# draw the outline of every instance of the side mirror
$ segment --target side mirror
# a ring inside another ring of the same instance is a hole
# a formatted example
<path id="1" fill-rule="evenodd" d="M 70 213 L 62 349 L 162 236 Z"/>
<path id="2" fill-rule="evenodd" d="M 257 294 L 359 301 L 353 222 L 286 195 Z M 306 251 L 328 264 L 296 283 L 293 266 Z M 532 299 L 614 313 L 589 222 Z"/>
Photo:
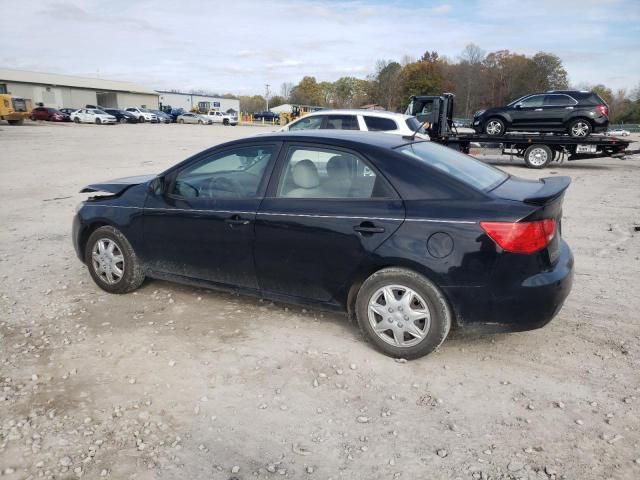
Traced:
<path id="1" fill-rule="evenodd" d="M 157 195 L 161 195 L 164 193 L 165 187 L 165 178 L 161 176 L 158 176 L 151 181 L 149 185 L 149 191 L 154 194 Z"/>
<path id="2" fill-rule="evenodd" d="M 516 104 L 515 107 L 516 109 L 520 109 L 522 108 L 522 104 L 520 103 Z"/>

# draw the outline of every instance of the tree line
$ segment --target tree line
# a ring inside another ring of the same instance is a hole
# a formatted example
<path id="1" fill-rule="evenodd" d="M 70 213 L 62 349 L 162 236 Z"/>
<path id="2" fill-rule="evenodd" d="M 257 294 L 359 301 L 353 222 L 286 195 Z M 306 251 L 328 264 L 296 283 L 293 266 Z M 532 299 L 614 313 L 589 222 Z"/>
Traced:
<path id="1" fill-rule="evenodd" d="M 435 95 L 450 91 L 456 95 L 454 115 L 458 117 L 471 118 L 474 112 L 488 107 L 505 105 L 515 99 L 526 94 L 566 88 L 596 91 L 609 105 L 611 122 L 640 123 L 640 84 L 631 91 L 621 89 L 614 91 L 602 84 L 590 85 L 570 85 L 567 73 L 560 58 L 555 54 L 542 51 L 530 56 L 504 50 L 487 53 L 475 44 L 468 44 L 455 60 L 440 55 L 435 51 L 427 51 L 418 59 L 406 57 L 400 61 L 390 60 L 379 60 L 373 73 L 363 79 L 352 77 L 343 77 L 333 82 L 319 81 L 314 76 L 305 76 L 298 84 L 282 83 L 279 94 L 269 98 L 269 108 L 286 103 L 310 105 L 332 108 L 356 108 L 368 105 L 377 105 L 389 111 L 403 112 L 411 95 Z M 266 107 L 266 98 L 260 95 L 238 97 L 242 112 L 263 111 Z"/>

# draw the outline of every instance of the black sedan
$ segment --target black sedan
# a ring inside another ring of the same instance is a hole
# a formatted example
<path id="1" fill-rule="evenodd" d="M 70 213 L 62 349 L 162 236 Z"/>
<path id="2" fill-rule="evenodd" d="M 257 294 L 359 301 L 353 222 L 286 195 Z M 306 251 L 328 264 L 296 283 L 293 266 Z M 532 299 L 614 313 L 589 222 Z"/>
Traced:
<path id="1" fill-rule="evenodd" d="M 116 117 L 117 121 L 120 123 L 138 123 L 138 120 L 136 116 L 124 110 L 112 108 L 104 108 L 103 110 L 107 113 Z"/>
<path id="2" fill-rule="evenodd" d="M 452 149 L 406 137 L 366 132 L 332 131 L 272 133 L 227 143 L 201 152 L 158 175 L 120 179 L 85 187 L 82 192 L 107 192 L 82 202 L 73 221 L 73 242 L 78 255 L 99 287 L 111 293 L 127 293 L 141 286 L 146 276 L 246 293 L 282 301 L 345 311 L 356 318 L 367 339 L 382 351 L 395 357 L 414 358 L 430 353 L 444 341 L 451 327 L 485 327 L 490 330 L 517 331 L 542 327 L 557 314 L 572 286 L 573 255 L 561 236 L 560 224 L 564 192 L 571 182 L 566 176 L 529 180 L 514 177 Z"/>

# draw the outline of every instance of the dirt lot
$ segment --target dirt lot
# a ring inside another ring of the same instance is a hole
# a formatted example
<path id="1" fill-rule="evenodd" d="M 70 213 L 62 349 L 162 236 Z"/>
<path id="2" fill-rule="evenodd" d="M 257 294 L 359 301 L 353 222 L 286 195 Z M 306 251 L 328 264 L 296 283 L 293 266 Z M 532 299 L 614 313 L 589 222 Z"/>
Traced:
<path id="1" fill-rule="evenodd" d="M 568 173 L 574 180 L 566 198 L 563 232 L 577 259 L 574 289 L 560 315 L 549 326 L 534 332 L 478 337 L 455 335 L 430 357 L 402 363 L 383 356 L 364 343 L 357 329 L 341 316 L 150 280 L 135 294 L 116 296 L 99 291 L 74 254 L 70 238 L 71 219 L 84 184 L 122 176 L 156 172 L 212 144 L 265 130 L 255 127 L 152 125 L 30 125 L 19 127 L 0 126 L 2 228 L 0 235 L 0 472 L 8 479 L 46 478 L 181 479 L 277 478 L 360 479 L 640 479 L 640 232 L 633 231 L 640 223 L 640 158 L 574 161 L 539 172 L 501 162 L 506 171 L 525 177 Z"/>

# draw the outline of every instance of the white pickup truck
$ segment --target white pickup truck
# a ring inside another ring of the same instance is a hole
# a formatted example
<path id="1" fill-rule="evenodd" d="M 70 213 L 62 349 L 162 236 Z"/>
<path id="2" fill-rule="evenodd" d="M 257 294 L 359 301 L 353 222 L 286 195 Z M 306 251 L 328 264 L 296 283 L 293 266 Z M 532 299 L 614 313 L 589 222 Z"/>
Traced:
<path id="1" fill-rule="evenodd" d="M 211 119 L 212 123 L 220 123 L 224 125 L 230 125 L 234 126 L 238 124 L 238 120 L 237 116 L 225 113 L 216 110 L 212 110 L 207 113 L 206 117 Z"/>

